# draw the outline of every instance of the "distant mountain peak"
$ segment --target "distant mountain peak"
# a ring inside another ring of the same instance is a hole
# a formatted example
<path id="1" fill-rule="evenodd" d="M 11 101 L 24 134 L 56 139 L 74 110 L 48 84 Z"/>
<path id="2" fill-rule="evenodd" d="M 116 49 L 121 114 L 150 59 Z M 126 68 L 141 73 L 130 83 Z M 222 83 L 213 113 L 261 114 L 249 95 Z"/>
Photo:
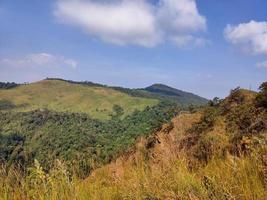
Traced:
<path id="1" fill-rule="evenodd" d="M 155 94 L 159 95 L 163 97 L 170 98 L 183 104 L 183 103 L 187 102 L 188 105 L 188 103 L 197 104 L 203 104 L 207 103 L 208 100 L 195 94 L 183 91 L 169 86 L 161 83 L 156 83 L 149 86 L 144 89 L 145 90 L 154 94 Z"/>

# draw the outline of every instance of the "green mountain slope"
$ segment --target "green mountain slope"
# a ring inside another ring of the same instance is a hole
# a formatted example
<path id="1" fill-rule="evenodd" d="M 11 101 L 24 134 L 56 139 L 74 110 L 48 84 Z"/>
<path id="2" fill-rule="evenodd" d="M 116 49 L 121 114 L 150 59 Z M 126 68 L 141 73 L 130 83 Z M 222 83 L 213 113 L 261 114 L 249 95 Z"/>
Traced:
<path id="1" fill-rule="evenodd" d="M 208 100 L 204 98 L 194 94 L 180 90 L 173 88 L 163 84 L 154 84 L 144 89 L 146 91 L 155 95 L 158 95 L 164 98 L 166 98 L 174 100 L 183 105 L 193 104 L 194 105 L 200 105 L 205 104 L 209 101 Z"/>
<path id="2" fill-rule="evenodd" d="M 40 110 L 25 112 L 0 112 L 0 165 L 7 162 L 8 165 L 18 164 L 23 168 L 27 168 L 33 164 L 34 159 L 37 159 L 45 169 L 49 169 L 57 159 L 62 160 L 67 163 L 71 170 L 73 166 L 78 175 L 85 176 L 94 168 L 104 163 L 108 163 L 134 144 L 137 138 L 148 135 L 158 129 L 164 123 L 170 120 L 174 113 L 172 104 L 165 102 L 161 102 L 154 107 L 147 107 L 142 111 L 134 111 L 131 115 L 121 118 L 115 115 L 109 120 L 92 119 L 88 114 L 55 112 L 47 110 L 41 111 Z"/>
<path id="3" fill-rule="evenodd" d="M 0 104 L 2 101 L 2 110 L 5 108 L 12 108 L 13 111 L 20 111 L 24 112 L 39 109 L 46 109 L 61 112 L 86 113 L 94 118 L 101 119 L 109 119 L 113 111 L 113 106 L 118 105 L 122 107 L 124 111 L 124 116 L 131 114 L 134 110 L 142 110 L 148 106 L 153 106 L 159 103 L 159 100 L 155 99 L 138 97 L 134 97 L 122 92 L 120 92 L 111 88 L 93 85 L 89 86 L 80 84 L 76 84 L 65 81 L 57 80 L 45 80 L 39 82 L 26 85 L 22 85 L 9 89 L 0 89 Z"/>

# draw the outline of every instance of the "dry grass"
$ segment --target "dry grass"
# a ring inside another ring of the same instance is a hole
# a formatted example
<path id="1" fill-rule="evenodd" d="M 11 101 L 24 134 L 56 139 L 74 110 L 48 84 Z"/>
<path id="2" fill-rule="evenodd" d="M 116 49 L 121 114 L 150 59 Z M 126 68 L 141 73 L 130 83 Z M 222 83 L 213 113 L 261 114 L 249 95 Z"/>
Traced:
<path id="1" fill-rule="evenodd" d="M 24 178 L 14 170 L 9 171 L 8 175 L 1 175 L 0 182 L 0 199 L 28 199 L 57 200 L 61 199 L 78 200 L 84 200 L 88 199 L 97 200 L 103 199 L 107 200 L 120 199 L 160 199 L 164 200 L 181 199 L 189 200 L 194 199 L 229 199 L 252 200 L 250 199 L 264 200 L 267 194 L 267 192 L 260 178 L 258 162 L 255 157 L 232 161 L 231 159 L 225 160 L 214 160 L 206 167 L 198 171 L 191 172 L 187 169 L 186 160 L 182 159 L 169 160 L 169 162 L 162 165 L 156 164 L 152 165 L 143 159 L 135 162 L 135 165 L 128 165 L 123 168 L 123 173 L 118 175 L 106 168 L 99 169 L 95 175 L 84 181 L 78 179 L 73 176 L 71 180 L 60 162 L 57 167 L 48 174 L 44 173 L 38 164 L 30 172 L 28 176 Z"/>

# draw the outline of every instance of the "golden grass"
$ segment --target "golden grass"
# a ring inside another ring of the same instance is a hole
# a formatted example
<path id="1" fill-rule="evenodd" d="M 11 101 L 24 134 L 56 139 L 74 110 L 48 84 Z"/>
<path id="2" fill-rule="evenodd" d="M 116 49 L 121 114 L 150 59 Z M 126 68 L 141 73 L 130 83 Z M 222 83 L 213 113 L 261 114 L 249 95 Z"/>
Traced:
<path id="1" fill-rule="evenodd" d="M 100 169 L 95 175 L 84 181 L 73 177 L 69 178 L 64 166 L 59 162 L 53 170 L 46 174 L 38 164 L 32 169 L 27 177 L 23 177 L 14 170 L 10 170 L 7 176 L 1 170 L 0 185 L 0 199 L 7 200 L 12 199 L 21 200 L 25 199 L 52 200 L 76 200 L 84 200 L 88 199 L 93 200 L 136 199 L 140 200 L 147 199 L 160 199 L 164 200 L 183 199 L 187 200 L 196 199 L 217 199 L 264 200 L 267 194 L 266 189 L 260 178 L 259 169 L 259 163 L 256 157 L 251 158 L 246 158 L 236 159 L 235 163 L 231 159 L 223 160 L 214 160 L 204 168 L 197 171 L 191 172 L 187 169 L 186 160 L 181 158 L 173 160 L 163 165 L 152 165 L 144 160 L 138 160 L 135 164 L 123 169 L 123 173 L 119 176 L 113 173 L 107 168 Z"/>
<path id="2" fill-rule="evenodd" d="M 142 110 L 147 106 L 152 106 L 157 104 L 159 100 L 145 98 L 133 97 L 121 92 L 108 88 L 79 85 L 57 80 L 45 80 L 39 82 L 21 86 L 8 90 L 0 89 L 0 100 L 6 100 L 12 102 L 18 107 L 13 110 L 18 111 L 29 111 L 37 109 L 48 109 L 61 112 L 89 113 L 92 117 L 100 119 L 108 119 L 114 104 L 120 105 L 124 109 L 125 115 L 131 114 L 135 109 Z"/>

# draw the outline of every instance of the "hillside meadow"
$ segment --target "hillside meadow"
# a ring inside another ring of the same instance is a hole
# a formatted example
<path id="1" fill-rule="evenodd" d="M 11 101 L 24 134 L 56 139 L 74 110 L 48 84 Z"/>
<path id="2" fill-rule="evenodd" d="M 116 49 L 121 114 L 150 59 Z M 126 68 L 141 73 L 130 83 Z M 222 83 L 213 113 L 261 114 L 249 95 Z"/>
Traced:
<path id="1" fill-rule="evenodd" d="M 89 114 L 93 118 L 104 120 L 110 119 L 110 115 L 112 114 L 114 104 L 118 105 L 122 107 L 124 111 L 124 116 L 130 115 L 132 113 L 136 110 L 142 111 L 148 106 L 153 106 L 159 103 L 159 100 L 150 98 L 134 97 L 127 94 L 107 87 L 93 86 L 89 86 L 78 84 L 73 84 L 66 81 L 58 80 L 44 80 L 39 82 L 24 85 L 20 85 L 9 89 L 0 89 L 0 100 L 10 103 L 12 111 L 25 112 L 32 111 L 38 109 L 45 109 L 60 112 L 83 113 Z"/>

